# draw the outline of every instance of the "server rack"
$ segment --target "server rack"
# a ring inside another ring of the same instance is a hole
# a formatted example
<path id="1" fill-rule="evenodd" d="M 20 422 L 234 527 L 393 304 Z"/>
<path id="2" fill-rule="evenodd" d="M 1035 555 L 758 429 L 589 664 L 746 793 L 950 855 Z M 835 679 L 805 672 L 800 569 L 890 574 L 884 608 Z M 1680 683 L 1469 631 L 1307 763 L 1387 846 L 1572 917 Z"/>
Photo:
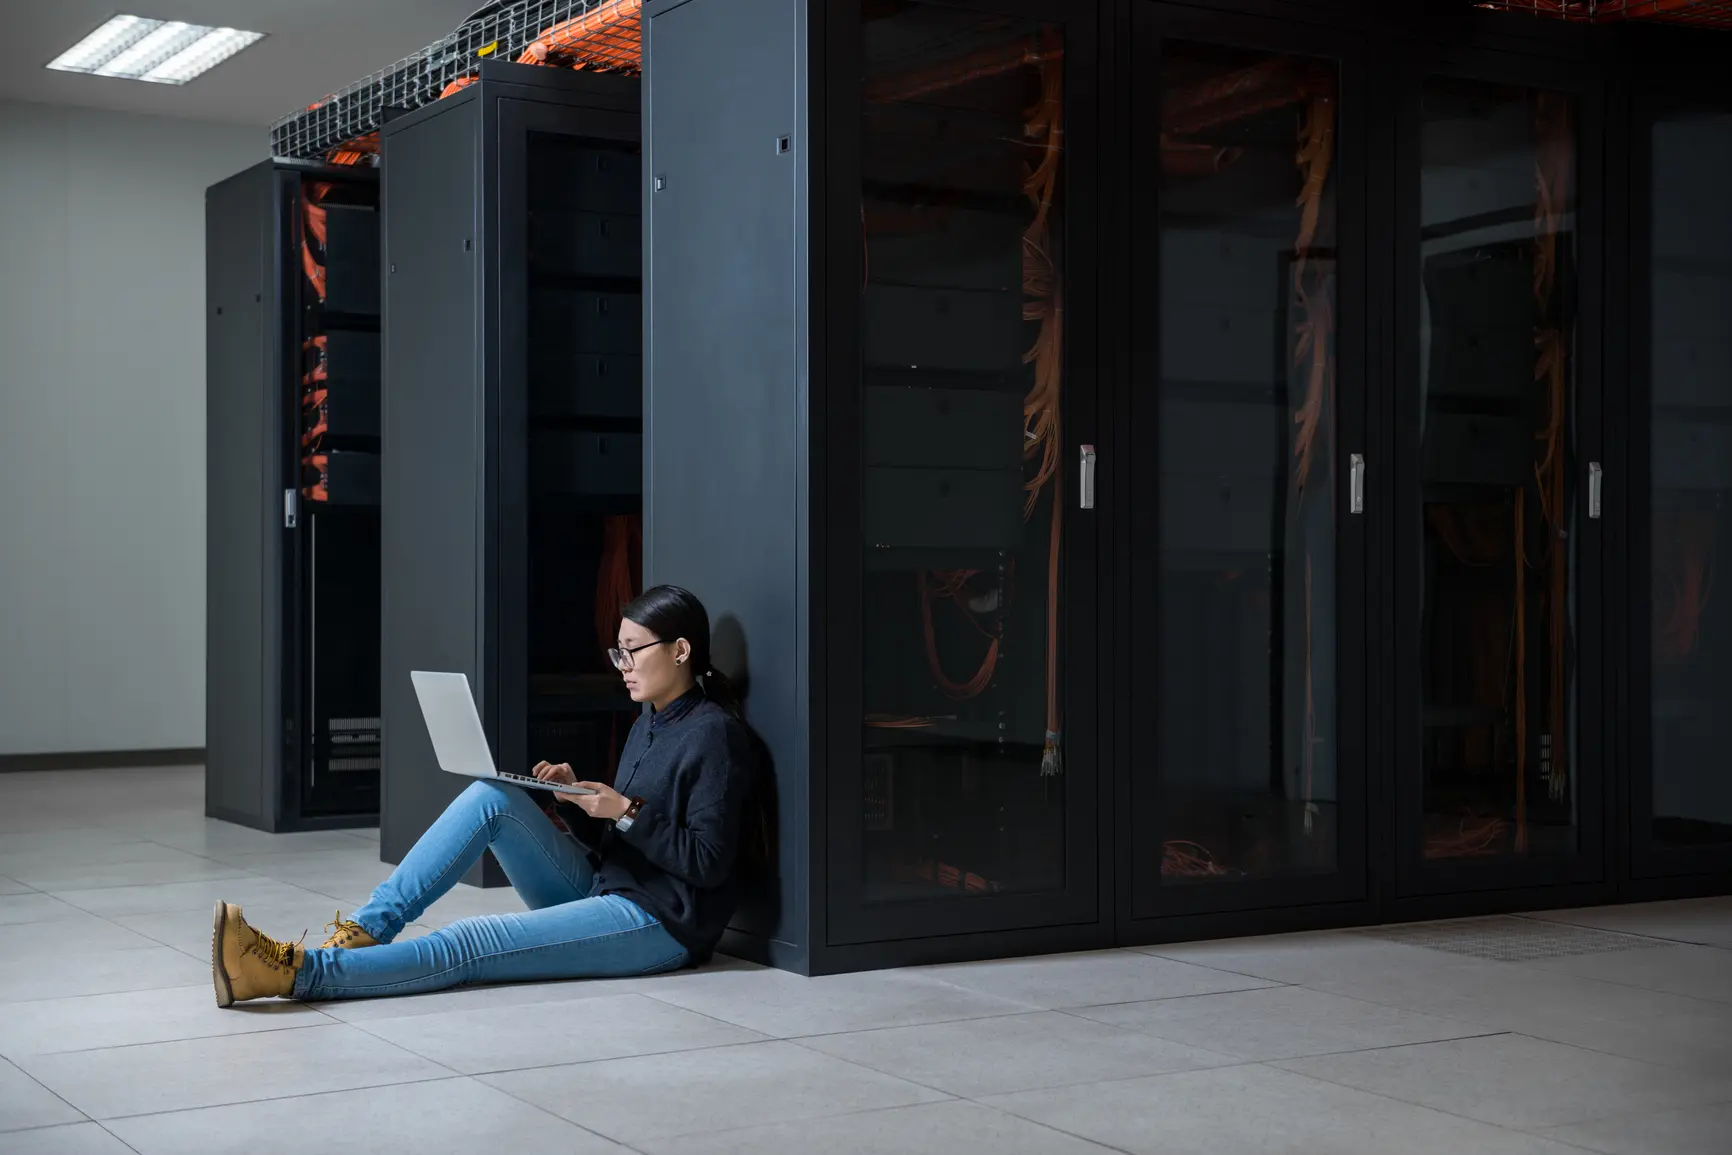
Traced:
<path id="1" fill-rule="evenodd" d="M 647 473 L 647 578 L 690 585 L 718 621 L 717 664 L 749 685 L 747 716 L 770 750 L 777 856 L 723 947 L 805 973 L 1089 946 L 1103 941 L 1096 606 L 1097 526 L 1078 460 L 1098 439 L 1093 378 L 1096 16 L 1092 5 L 987 0 L 965 5 L 823 6 L 799 0 L 698 0 L 645 5 Z"/>
<path id="2" fill-rule="evenodd" d="M 1706 755 L 1722 737 L 1725 620 L 1707 585 L 1724 540 L 1724 342 L 1706 319 L 1724 292 L 1725 218 L 1710 195 L 1731 135 L 1716 33 L 1512 19 L 1502 13 L 1330 3 L 990 0 L 652 0 L 645 8 L 647 576 L 692 586 L 719 621 L 718 662 L 749 682 L 748 717 L 772 751 L 778 859 L 734 925 L 724 949 L 811 973 L 1054 950 L 1724 892 L 1732 821 Z M 1052 413 L 1057 483 L 1003 456 L 1018 435 L 1046 450 Z M 1063 357 L 1043 365 L 1050 297 L 1062 282 Z M 1041 158 L 1055 153 L 1062 173 L 1048 205 Z M 1050 211 L 1045 234 L 1014 214 L 1034 202 Z M 1049 411 L 1036 388 L 1055 369 L 1062 398 Z M 1053 523 L 1051 552 L 1026 535 Z M 1056 672 L 1027 678 L 1030 653 Z"/>
<path id="3" fill-rule="evenodd" d="M 268 160 L 212 187 L 207 191 L 207 449 L 207 815 L 273 831 L 372 825 L 378 820 L 380 763 L 378 681 L 380 389 L 378 181 L 374 172 Z"/>
<path id="4" fill-rule="evenodd" d="M 521 769 L 540 759 L 567 762 L 604 781 L 635 709 L 605 657 L 619 609 L 638 589 L 642 479 L 640 169 L 637 78 L 487 62 L 469 87 L 387 125 L 382 134 L 385 273 L 384 434 L 393 449 L 383 468 L 382 614 L 384 771 L 383 858 L 397 862 L 464 784 L 438 770 L 408 675 L 415 669 L 461 671 L 469 678 L 498 765 Z M 486 886 L 505 881 L 489 857 L 468 881 Z"/>

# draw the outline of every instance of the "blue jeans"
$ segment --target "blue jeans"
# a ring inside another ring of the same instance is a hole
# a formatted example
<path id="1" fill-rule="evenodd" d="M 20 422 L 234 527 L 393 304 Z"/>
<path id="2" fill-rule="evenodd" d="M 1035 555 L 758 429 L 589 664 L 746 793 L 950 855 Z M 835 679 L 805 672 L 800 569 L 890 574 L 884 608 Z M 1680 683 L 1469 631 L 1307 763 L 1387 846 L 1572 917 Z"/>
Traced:
<path id="1" fill-rule="evenodd" d="M 310 1000 L 367 997 L 424 992 L 463 984 L 643 975 L 678 969 L 689 954 L 652 916 L 624 896 L 592 894 L 597 884 L 585 853 L 571 838 L 559 831 L 522 789 L 489 781 L 476 781 L 450 805 L 352 918 L 382 945 L 358 949 L 307 949 L 294 985 L 293 998 Z M 490 847 L 529 911 L 464 919 L 422 938 L 393 942 L 394 937 L 459 880 Z"/>

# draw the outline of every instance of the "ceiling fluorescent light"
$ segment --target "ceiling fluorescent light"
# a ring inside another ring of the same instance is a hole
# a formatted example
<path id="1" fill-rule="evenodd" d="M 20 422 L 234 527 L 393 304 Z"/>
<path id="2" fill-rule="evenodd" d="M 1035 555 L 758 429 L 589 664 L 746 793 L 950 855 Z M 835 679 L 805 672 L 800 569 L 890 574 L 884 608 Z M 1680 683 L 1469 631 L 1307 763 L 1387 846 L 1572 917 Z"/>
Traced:
<path id="1" fill-rule="evenodd" d="M 51 69 L 177 85 L 184 84 L 261 39 L 263 35 L 229 28 L 216 28 L 123 15 L 110 20 L 46 66 Z"/>
<path id="2" fill-rule="evenodd" d="M 204 31 L 196 26 L 171 21 L 159 25 L 112 59 L 94 70 L 95 75 L 137 79 L 204 36 Z"/>
<path id="3" fill-rule="evenodd" d="M 109 20 L 47 65 L 49 69 L 90 73 L 109 61 L 162 24 L 160 20 L 151 20 L 129 15 L 120 15 Z"/>
<path id="4" fill-rule="evenodd" d="M 150 82 L 172 84 L 183 84 L 214 67 L 263 38 L 263 34 L 230 28 L 208 29 L 205 35 L 144 74 L 141 79 Z"/>

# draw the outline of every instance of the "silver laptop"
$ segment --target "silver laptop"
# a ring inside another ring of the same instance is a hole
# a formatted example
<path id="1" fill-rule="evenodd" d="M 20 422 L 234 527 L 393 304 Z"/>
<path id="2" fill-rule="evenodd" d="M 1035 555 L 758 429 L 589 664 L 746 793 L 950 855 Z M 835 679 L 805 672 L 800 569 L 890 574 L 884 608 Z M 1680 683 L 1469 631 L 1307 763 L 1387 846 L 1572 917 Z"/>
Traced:
<path id="1" fill-rule="evenodd" d="M 493 779 L 529 788 L 580 794 L 594 794 L 593 790 L 541 781 L 530 775 L 500 772 L 495 766 L 467 678 L 464 673 L 412 671 L 411 677 L 440 768 L 448 773 L 480 779 Z"/>

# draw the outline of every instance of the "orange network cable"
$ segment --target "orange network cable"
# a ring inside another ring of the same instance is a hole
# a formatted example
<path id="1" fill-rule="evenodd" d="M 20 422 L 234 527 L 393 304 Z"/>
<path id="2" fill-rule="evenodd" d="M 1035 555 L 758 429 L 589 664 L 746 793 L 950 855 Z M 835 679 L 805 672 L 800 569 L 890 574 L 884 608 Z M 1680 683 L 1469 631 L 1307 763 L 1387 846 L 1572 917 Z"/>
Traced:
<path id="1" fill-rule="evenodd" d="M 1064 486 L 1059 462 L 1062 450 L 1063 290 L 1052 254 L 1049 219 L 1057 188 L 1063 148 L 1063 36 L 1051 28 L 1041 38 L 1038 55 L 1041 78 L 1041 101 L 1027 113 L 1024 136 L 1043 145 L 1042 157 L 1024 182 L 1024 191 L 1037 211 L 1023 238 L 1024 321 L 1038 321 L 1040 328 L 1034 345 L 1023 358 L 1034 365 L 1034 384 L 1025 401 L 1025 456 L 1040 459 L 1034 478 L 1026 484 L 1025 519 L 1033 516 L 1041 490 L 1051 485 L 1051 521 L 1048 545 L 1046 669 L 1046 718 L 1041 773 L 1048 776 L 1062 772 L 1062 728 L 1058 683 L 1059 622 Z"/>
<path id="2" fill-rule="evenodd" d="M 981 627 L 969 605 L 966 595 L 968 582 L 978 571 L 966 570 L 929 573 L 921 569 L 917 577 L 921 606 L 923 633 L 929 667 L 942 692 L 953 700 L 961 701 L 979 696 L 991 683 L 1000 652 L 1000 635 Z M 937 647 L 933 608 L 935 601 L 948 600 L 956 604 L 973 627 L 990 640 L 986 652 L 974 675 L 965 682 L 955 682 L 945 673 Z"/>
<path id="3" fill-rule="evenodd" d="M 1525 491 L 1516 490 L 1514 510 L 1514 546 L 1515 614 L 1514 637 L 1515 668 L 1516 798 L 1514 850 L 1524 854 L 1528 848 L 1526 793 L 1527 746 L 1526 603 L 1527 598 L 1525 576 L 1528 565 L 1525 544 Z"/>
<path id="4" fill-rule="evenodd" d="M 1426 836 L 1423 855 L 1428 858 L 1452 858 L 1484 856 L 1497 854 L 1511 824 L 1502 817 L 1470 814 L 1459 817 L 1455 834 L 1434 834 Z"/>
<path id="5" fill-rule="evenodd" d="M 1561 219 L 1572 203 L 1574 132 L 1570 98 L 1563 93 L 1541 92 L 1536 97 L 1536 130 L 1538 149 L 1535 176 L 1537 197 L 1535 222 L 1540 236 L 1534 271 L 1534 292 L 1543 327 L 1536 337 L 1536 379 L 1546 382 L 1549 417 L 1546 428 L 1535 438 L 1546 443 L 1542 460 L 1535 473 L 1540 495 L 1540 510 L 1548 531 L 1546 557 L 1549 562 L 1547 714 L 1551 742 L 1548 791 L 1552 801 L 1562 801 L 1568 789 L 1567 742 L 1562 741 L 1567 719 L 1568 637 L 1568 553 L 1565 544 L 1568 529 L 1566 428 L 1567 422 L 1567 338 L 1553 317 Z"/>
<path id="6" fill-rule="evenodd" d="M 1312 266 L 1311 255 L 1323 217 L 1324 202 L 1333 166 L 1336 110 L 1334 76 L 1320 70 L 1311 74 L 1299 91 L 1310 93 L 1299 126 L 1300 146 L 1295 158 L 1304 178 L 1298 199 L 1301 215 L 1291 278 L 1299 316 L 1293 355 L 1294 363 L 1306 372 L 1304 401 L 1293 417 L 1295 428 L 1293 452 L 1296 490 L 1301 507 L 1307 498 L 1318 439 L 1322 436 L 1330 468 L 1328 494 L 1335 492 L 1331 427 L 1335 379 L 1333 290 L 1327 272 Z M 1304 550 L 1304 711 L 1301 737 L 1305 833 L 1314 831 L 1315 801 L 1315 751 L 1319 739 L 1314 686 L 1315 659 L 1313 633 L 1314 602 L 1312 545 L 1307 539 Z"/>
<path id="7" fill-rule="evenodd" d="M 316 241 L 321 251 L 325 246 L 327 231 L 327 214 L 321 203 L 332 187 L 330 182 L 309 181 L 303 184 L 303 230 L 301 244 L 303 270 L 321 302 L 326 298 L 326 269 L 314 253 L 312 244 Z"/>
<path id="8" fill-rule="evenodd" d="M 1714 584 L 1713 552 L 1717 534 L 1717 522 L 1714 510 L 1657 514 L 1654 527 L 1654 617 L 1652 651 L 1656 661 L 1672 666 L 1687 659 L 1699 641 L 1701 624 Z"/>
<path id="9" fill-rule="evenodd" d="M 596 637 L 602 647 L 610 645 L 619 625 L 620 611 L 640 592 L 641 576 L 642 536 L 641 518 L 638 514 L 608 515 L 604 520 L 602 557 L 598 573 L 595 612 Z"/>
<path id="10" fill-rule="evenodd" d="M 641 71 L 641 18 L 642 0 L 608 0 L 594 9 L 550 28 L 524 49 L 517 63 L 562 65 L 580 70 L 589 69 L 630 72 Z"/>
<path id="11" fill-rule="evenodd" d="M 302 492 L 309 500 L 320 502 L 328 501 L 328 478 L 327 473 L 328 455 L 316 453 L 302 457 L 302 467 L 317 471 L 320 479 L 311 486 L 303 487 Z"/>
<path id="12" fill-rule="evenodd" d="M 1206 847 L 1191 840 L 1175 839 L 1163 841 L 1161 875 L 1165 877 L 1219 877 L 1232 875 L 1237 872 L 1220 864 Z"/>

